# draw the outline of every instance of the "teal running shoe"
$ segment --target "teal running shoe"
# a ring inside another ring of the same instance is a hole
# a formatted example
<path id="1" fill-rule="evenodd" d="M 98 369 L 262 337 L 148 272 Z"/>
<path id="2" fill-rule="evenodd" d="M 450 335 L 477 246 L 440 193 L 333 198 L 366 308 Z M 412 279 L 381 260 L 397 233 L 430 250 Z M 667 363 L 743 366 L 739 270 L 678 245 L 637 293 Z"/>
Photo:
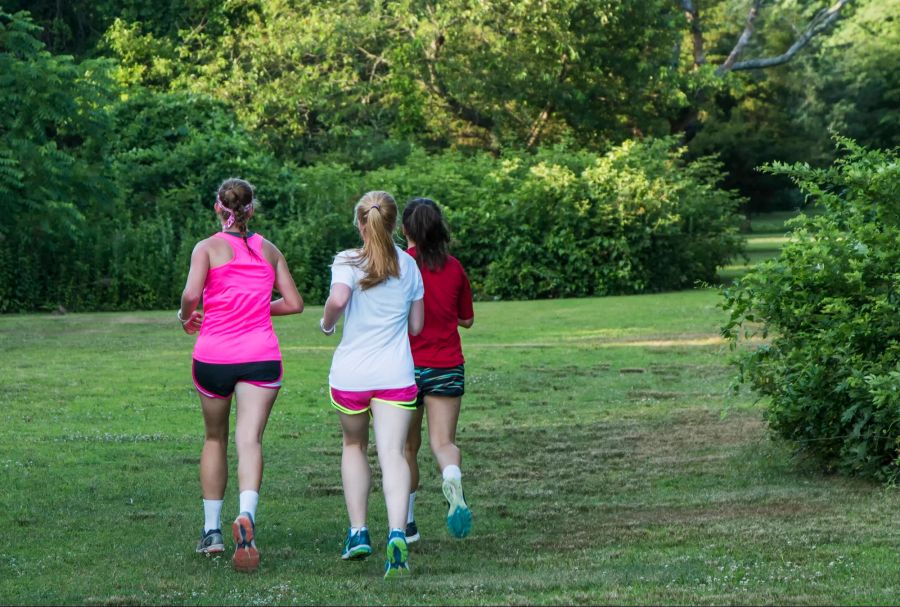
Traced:
<path id="1" fill-rule="evenodd" d="M 348 530 L 347 536 L 344 542 L 342 557 L 343 560 L 362 560 L 369 556 L 372 552 L 368 529 L 366 528 L 361 528 L 356 533 L 352 533 L 352 530 Z"/>
<path id="2" fill-rule="evenodd" d="M 471 529 L 472 523 L 472 514 L 465 500 L 460 479 L 443 480 L 442 488 L 444 495 L 449 507 L 447 518 L 447 526 L 450 534 L 457 538 L 463 538 L 467 536 Z"/>
<path id="3" fill-rule="evenodd" d="M 394 529 L 389 533 L 386 550 L 386 558 L 384 579 L 397 577 L 403 574 L 408 574 L 410 570 L 408 563 L 408 543 L 407 543 L 404 530 L 398 529 Z"/>

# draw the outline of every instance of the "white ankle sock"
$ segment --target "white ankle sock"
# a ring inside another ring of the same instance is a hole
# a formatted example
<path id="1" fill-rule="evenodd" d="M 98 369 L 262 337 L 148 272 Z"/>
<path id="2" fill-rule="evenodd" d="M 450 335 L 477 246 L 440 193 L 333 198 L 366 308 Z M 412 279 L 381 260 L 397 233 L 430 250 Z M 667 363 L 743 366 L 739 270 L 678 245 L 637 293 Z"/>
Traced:
<path id="1" fill-rule="evenodd" d="M 410 493 L 409 498 L 408 512 L 407 523 L 411 523 L 415 521 L 414 514 L 414 505 L 416 497 L 416 492 L 414 491 Z"/>
<path id="2" fill-rule="evenodd" d="M 443 469 L 442 474 L 444 480 L 461 480 L 461 471 L 459 467 L 455 465 L 448 465 Z"/>
<path id="3" fill-rule="evenodd" d="M 256 509 L 258 504 L 259 496 L 258 492 L 250 490 L 240 491 L 239 500 L 239 512 L 248 512 L 255 524 L 256 518 Z"/>
<path id="4" fill-rule="evenodd" d="M 220 517 L 224 500 L 211 500 L 203 499 L 203 505 L 205 518 L 204 527 L 204 533 L 214 529 L 221 529 Z"/>

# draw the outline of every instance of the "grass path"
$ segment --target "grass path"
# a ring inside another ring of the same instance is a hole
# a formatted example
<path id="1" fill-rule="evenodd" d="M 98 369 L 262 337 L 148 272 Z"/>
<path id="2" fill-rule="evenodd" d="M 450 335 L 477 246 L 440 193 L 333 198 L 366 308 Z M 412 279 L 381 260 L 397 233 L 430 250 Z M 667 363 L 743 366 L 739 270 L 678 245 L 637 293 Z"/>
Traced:
<path id="1" fill-rule="evenodd" d="M 192 553 L 202 521 L 197 471 L 203 429 L 188 370 L 192 340 L 180 333 L 172 312 L 0 317 L 0 467 L 4 471 L 0 505 L 7 536 L 0 550 L 0 602 L 12 604 L 725 604 L 895 604 L 900 596 L 900 496 L 895 489 L 819 474 L 767 438 L 761 410 L 747 393 L 730 394 L 732 371 L 717 331 L 723 315 L 713 290 L 647 296 L 476 304 L 476 327 L 464 334 L 468 381 L 460 432 L 467 495 L 475 513 L 474 533 L 464 541 L 451 540 L 444 529 L 440 484 L 426 445 L 423 449 L 423 483 L 416 509 L 422 540 L 411 548 L 412 577 L 385 584 L 378 557 L 362 563 L 341 563 L 338 552 L 346 521 L 339 476 L 340 431 L 326 398 L 327 371 L 335 342 L 317 333 L 318 308 L 275 323 L 285 350 L 286 381 L 266 433 L 266 473 L 258 514 L 261 570 L 252 576 L 234 574 L 226 559 L 206 559 Z M 385 514 L 381 492 L 372 494 L 370 521 L 376 548 L 383 547 Z M 226 518 L 237 514 L 234 478 L 226 495 Z"/>

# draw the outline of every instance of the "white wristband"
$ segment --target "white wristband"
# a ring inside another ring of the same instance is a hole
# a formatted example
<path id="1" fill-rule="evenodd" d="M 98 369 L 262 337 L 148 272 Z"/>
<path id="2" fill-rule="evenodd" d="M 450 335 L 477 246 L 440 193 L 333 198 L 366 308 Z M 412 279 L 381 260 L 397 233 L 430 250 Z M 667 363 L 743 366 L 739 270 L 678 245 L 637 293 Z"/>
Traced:
<path id="1" fill-rule="evenodd" d="M 324 335 L 332 335 L 335 333 L 336 329 L 336 325 L 331 328 L 330 330 L 326 330 L 324 324 L 324 317 L 320 319 L 320 329 Z"/>
<path id="2" fill-rule="evenodd" d="M 184 318 L 183 320 L 181 313 L 181 309 L 179 308 L 176 314 L 177 317 L 183 327 L 187 322 Z"/>

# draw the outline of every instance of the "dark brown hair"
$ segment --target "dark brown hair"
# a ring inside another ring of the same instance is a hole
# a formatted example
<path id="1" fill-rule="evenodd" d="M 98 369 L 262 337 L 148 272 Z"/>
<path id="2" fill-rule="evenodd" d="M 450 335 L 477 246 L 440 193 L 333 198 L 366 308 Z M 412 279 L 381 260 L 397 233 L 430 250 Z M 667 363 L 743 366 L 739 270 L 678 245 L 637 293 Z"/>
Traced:
<path id="1" fill-rule="evenodd" d="M 416 246 L 416 259 L 419 266 L 424 266 L 433 271 L 442 269 L 449 255 L 450 232 L 444 220 L 440 209 L 433 200 L 426 198 L 414 198 L 407 203 L 402 216 L 403 227 L 406 233 Z"/>
<path id="2" fill-rule="evenodd" d="M 217 201 L 234 215 L 234 222 L 232 227 L 238 231 L 243 239 L 249 252 L 255 257 L 257 256 L 250 247 L 247 241 L 248 235 L 248 223 L 253 210 L 256 204 L 254 188 L 249 182 L 239 178 L 228 178 L 222 182 L 217 191 Z"/>

